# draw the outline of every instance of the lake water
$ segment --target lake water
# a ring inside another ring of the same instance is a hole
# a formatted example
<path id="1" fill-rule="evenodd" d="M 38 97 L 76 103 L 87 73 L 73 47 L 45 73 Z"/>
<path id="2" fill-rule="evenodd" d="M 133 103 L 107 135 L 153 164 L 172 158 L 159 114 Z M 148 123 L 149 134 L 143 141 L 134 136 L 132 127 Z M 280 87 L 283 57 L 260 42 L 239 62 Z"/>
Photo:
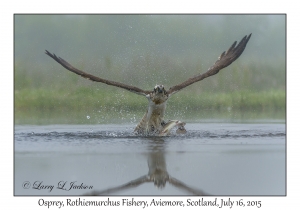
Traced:
<path id="1" fill-rule="evenodd" d="M 186 125 L 188 133 L 184 135 L 172 135 L 168 137 L 149 137 L 137 136 L 133 134 L 134 125 L 59 125 L 37 126 L 15 126 L 14 150 L 14 195 L 83 195 L 87 194 L 102 195 L 223 195 L 231 196 L 236 195 L 242 196 L 251 195 L 286 195 L 286 128 L 284 123 L 241 124 L 237 123 L 191 123 Z"/>

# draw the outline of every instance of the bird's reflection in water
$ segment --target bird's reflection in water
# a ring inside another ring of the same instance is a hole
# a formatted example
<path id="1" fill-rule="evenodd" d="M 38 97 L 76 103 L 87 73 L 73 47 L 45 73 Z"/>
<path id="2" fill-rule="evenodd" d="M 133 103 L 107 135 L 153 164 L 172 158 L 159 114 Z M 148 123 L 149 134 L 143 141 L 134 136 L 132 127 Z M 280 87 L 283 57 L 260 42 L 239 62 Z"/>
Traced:
<path id="1" fill-rule="evenodd" d="M 196 189 L 189 186 L 177 179 L 169 175 L 167 171 L 166 163 L 165 158 L 165 151 L 164 149 L 165 145 L 165 141 L 160 138 L 155 138 L 151 139 L 146 139 L 149 143 L 148 165 L 149 169 L 148 174 L 122 185 L 115 187 L 110 188 L 103 190 L 96 190 L 84 195 L 106 195 L 137 187 L 144 183 L 153 182 L 155 186 L 161 189 L 164 188 L 167 182 L 175 187 L 179 189 L 187 192 L 193 195 L 209 195 L 201 190 Z"/>

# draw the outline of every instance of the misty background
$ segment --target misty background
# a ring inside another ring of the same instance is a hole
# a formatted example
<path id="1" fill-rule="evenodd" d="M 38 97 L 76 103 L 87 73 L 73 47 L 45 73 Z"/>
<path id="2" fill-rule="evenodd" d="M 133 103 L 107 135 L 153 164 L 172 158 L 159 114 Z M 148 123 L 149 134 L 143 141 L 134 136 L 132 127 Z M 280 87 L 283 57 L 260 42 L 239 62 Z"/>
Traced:
<path id="1" fill-rule="evenodd" d="M 285 118 L 286 56 L 286 15 L 280 15 L 14 15 L 14 80 L 15 102 L 15 123 L 30 123 L 34 124 L 45 123 L 104 123 L 112 120 L 106 116 L 111 115 L 119 121 L 132 119 L 132 112 L 145 112 L 147 105 L 147 101 L 141 97 L 124 90 L 102 84 L 89 81 L 69 72 L 44 53 L 47 50 L 61 57 L 76 67 L 86 72 L 106 79 L 118 81 L 144 89 L 152 90 L 156 84 L 163 84 L 166 89 L 195 75 L 206 71 L 217 59 L 220 54 L 229 48 L 234 41 L 239 41 L 246 35 L 253 34 L 245 50 L 238 60 L 231 65 L 214 76 L 206 79 L 187 88 L 174 95 L 168 102 L 172 118 L 177 116 L 184 117 L 190 113 L 192 117 L 202 118 L 203 110 L 208 110 L 217 115 L 216 111 L 230 112 L 232 110 L 252 112 L 258 117 L 262 113 L 267 113 L 264 118 Z M 141 118 L 143 114 L 137 114 L 136 118 Z M 83 119 L 73 122 L 74 118 Z"/>

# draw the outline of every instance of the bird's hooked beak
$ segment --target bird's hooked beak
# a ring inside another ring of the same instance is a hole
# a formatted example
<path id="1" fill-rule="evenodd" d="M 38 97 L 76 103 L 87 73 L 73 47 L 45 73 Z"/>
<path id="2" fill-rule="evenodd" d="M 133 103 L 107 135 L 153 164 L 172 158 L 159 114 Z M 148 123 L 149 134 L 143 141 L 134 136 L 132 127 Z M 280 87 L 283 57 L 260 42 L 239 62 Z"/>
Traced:
<path id="1" fill-rule="evenodd" d="M 162 85 L 156 85 L 154 88 L 154 92 L 157 93 L 164 93 L 165 91 L 164 86 Z"/>

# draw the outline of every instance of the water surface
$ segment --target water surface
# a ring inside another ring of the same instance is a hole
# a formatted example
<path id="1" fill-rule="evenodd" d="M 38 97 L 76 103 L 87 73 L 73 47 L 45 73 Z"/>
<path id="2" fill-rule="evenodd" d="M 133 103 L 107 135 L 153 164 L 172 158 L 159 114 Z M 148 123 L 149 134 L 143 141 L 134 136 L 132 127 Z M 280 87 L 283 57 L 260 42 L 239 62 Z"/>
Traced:
<path id="1" fill-rule="evenodd" d="M 197 123 L 185 125 L 188 131 L 186 135 L 172 135 L 168 137 L 149 137 L 137 136 L 132 133 L 134 125 L 77 125 L 15 126 L 14 185 L 14 195 L 82 195 L 86 194 L 105 195 L 226 195 L 286 195 L 286 137 L 285 124 L 277 123 L 252 124 L 230 123 Z"/>

